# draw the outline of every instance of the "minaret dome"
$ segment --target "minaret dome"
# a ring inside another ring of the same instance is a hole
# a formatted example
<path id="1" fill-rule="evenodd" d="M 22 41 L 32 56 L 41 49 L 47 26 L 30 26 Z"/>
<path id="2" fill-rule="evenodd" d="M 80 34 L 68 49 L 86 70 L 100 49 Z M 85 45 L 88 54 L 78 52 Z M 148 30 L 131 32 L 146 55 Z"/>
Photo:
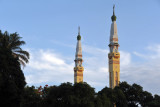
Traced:
<path id="1" fill-rule="evenodd" d="M 113 7 L 113 14 L 111 18 L 113 23 L 114 20 L 115 22 L 117 17 L 115 15 L 115 4 Z"/>
<path id="2" fill-rule="evenodd" d="M 77 40 L 81 40 L 80 29 L 80 27 L 78 27 L 78 33 Z"/>

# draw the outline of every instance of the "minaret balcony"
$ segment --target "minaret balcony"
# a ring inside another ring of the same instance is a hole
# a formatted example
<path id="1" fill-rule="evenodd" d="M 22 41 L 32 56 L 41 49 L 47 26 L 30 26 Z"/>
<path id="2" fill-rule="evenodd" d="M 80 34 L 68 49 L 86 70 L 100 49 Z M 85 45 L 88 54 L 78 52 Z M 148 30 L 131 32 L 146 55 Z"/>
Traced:
<path id="1" fill-rule="evenodd" d="M 74 67 L 74 71 L 84 71 L 84 68 L 82 67 Z"/>
<path id="2" fill-rule="evenodd" d="M 121 46 L 117 43 L 112 43 L 114 42 L 110 43 L 108 46 L 110 47 L 115 46 L 119 46 L 117 47 Z"/>
<path id="3" fill-rule="evenodd" d="M 120 53 L 118 51 L 117 53 L 115 52 L 111 53 L 110 54 L 109 52 L 108 57 L 110 60 L 113 56 L 115 58 L 120 58 Z"/>
<path id="4" fill-rule="evenodd" d="M 114 53 L 114 58 L 120 58 L 120 56 L 119 51 L 118 53 Z"/>
<path id="5" fill-rule="evenodd" d="M 108 56 L 109 59 L 113 58 L 112 57 L 112 53 L 109 53 Z"/>

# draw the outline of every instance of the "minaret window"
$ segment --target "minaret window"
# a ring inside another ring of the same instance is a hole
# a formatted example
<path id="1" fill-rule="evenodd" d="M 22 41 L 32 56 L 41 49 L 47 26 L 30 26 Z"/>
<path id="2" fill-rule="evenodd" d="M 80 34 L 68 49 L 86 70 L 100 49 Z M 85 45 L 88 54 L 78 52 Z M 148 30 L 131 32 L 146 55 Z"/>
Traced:
<path id="1" fill-rule="evenodd" d="M 118 86 L 118 73 L 116 71 L 116 79 L 115 77 L 116 82 L 116 86 Z"/>
<path id="2" fill-rule="evenodd" d="M 109 72 L 110 76 L 110 87 L 112 87 L 112 74 L 113 73 Z"/>
<path id="3" fill-rule="evenodd" d="M 116 77 L 118 77 L 118 73 L 116 71 Z"/>

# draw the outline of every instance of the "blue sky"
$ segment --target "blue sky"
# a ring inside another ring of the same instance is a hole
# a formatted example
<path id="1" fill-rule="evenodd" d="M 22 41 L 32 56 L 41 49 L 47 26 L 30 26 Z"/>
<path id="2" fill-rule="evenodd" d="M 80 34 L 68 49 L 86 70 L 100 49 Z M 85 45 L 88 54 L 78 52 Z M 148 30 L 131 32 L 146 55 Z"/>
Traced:
<path id="1" fill-rule="evenodd" d="M 59 85 L 60 83 L 69 81 L 73 83 L 73 72 L 76 43 L 76 38 L 78 31 L 78 26 L 81 26 L 82 46 L 84 62 L 83 65 L 85 69 L 84 74 L 84 80 L 96 88 L 96 92 L 109 85 L 108 80 L 108 57 L 107 59 L 111 20 L 113 4 L 116 4 L 115 12 L 117 19 L 118 34 L 120 47 L 119 49 L 121 53 L 121 81 L 126 81 L 130 83 L 137 83 L 144 87 L 144 89 L 154 94 L 156 93 L 160 94 L 160 84 L 159 86 L 160 78 L 160 66 L 159 62 L 160 58 L 159 52 L 160 52 L 160 14 L 159 15 L 160 7 L 160 1 L 158 0 L 108 0 L 37 0 L 0 0 L 0 29 L 3 31 L 7 30 L 9 33 L 18 32 L 26 43 L 26 45 L 22 47 L 31 53 L 31 57 L 30 62 L 24 70 L 24 72 L 28 85 L 34 85 L 38 86 L 47 84 L 52 85 Z"/>

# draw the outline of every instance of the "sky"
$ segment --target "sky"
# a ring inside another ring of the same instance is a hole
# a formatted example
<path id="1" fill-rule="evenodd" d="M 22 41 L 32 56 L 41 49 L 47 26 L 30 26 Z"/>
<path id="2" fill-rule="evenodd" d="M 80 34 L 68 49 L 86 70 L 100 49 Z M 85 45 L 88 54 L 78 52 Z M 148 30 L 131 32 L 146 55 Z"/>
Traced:
<path id="1" fill-rule="evenodd" d="M 108 58 L 109 46 L 108 48 L 110 34 L 111 18 L 113 11 L 113 6 L 115 3 L 115 13 L 117 17 L 117 21 L 118 35 L 120 47 L 119 49 L 121 57 L 120 62 L 120 81 L 126 81 L 130 84 L 136 83 L 142 86 L 144 90 L 151 92 L 153 94 L 160 94 L 160 62 L 159 64 L 160 56 L 160 13 L 160 0 L 0 0 L 0 28 L 3 32 L 7 31 L 10 33 L 18 32 L 18 33 L 26 43 L 22 48 L 30 52 L 30 62 L 23 70 L 26 79 L 27 85 L 43 86 L 47 84 L 50 85 L 58 85 L 64 82 L 69 82 L 73 83 L 74 79 L 74 71 L 73 73 L 75 55 L 78 30 L 79 25 L 81 28 L 82 43 L 84 74 L 84 80 L 98 91 L 109 85 Z"/>

